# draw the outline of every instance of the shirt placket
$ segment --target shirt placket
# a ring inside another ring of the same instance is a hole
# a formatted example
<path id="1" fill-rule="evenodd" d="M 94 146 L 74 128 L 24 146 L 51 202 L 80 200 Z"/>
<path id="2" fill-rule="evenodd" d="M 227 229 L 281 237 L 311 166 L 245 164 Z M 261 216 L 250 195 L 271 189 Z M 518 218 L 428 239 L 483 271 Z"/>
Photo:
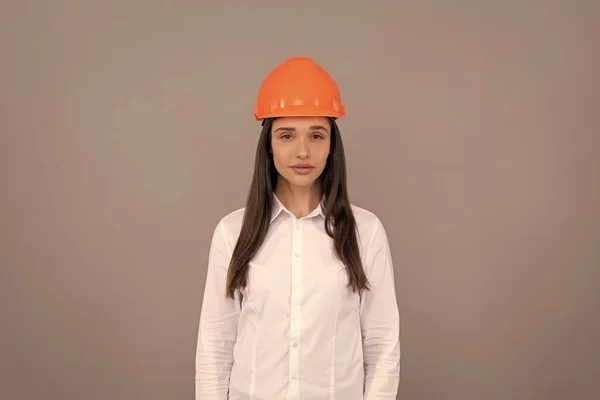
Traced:
<path id="1" fill-rule="evenodd" d="M 291 290 L 290 318 L 289 369 L 289 391 L 291 399 L 300 399 L 300 389 L 299 385 L 300 377 L 300 329 L 302 278 L 302 264 L 303 260 L 302 243 L 302 236 L 303 228 L 301 220 L 295 220 L 292 237 Z"/>

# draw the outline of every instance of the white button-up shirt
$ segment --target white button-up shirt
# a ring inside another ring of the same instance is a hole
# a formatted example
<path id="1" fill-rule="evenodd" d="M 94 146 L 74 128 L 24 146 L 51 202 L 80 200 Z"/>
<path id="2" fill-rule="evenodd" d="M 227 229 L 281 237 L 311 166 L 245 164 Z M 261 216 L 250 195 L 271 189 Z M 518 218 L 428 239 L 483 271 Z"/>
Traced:
<path id="1" fill-rule="evenodd" d="M 263 245 L 250 263 L 247 287 L 236 293 L 235 299 L 225 299 L 226 276 L 233 249 L 240 232 L 244 209 L 237 210 L 221 219 L 214 232 L 210 249 L 206 284 L 200 318 L 196 358 L 196 400 L 371 400 L 396 399 L 400 368 L 399 314 L 396 300 L 391 252 L 383 225 L 375 214 L 353 205 L 352 209 L 357 222 L 362 262 L 371 287 L 370 291 L 355 293 L 348 287 L 345 267 L 334 255 L 333 240 L 325 233 L 323 212 L 320 207 L 299 220 L 274 196 L 274 208 L 268 233 Z"/>

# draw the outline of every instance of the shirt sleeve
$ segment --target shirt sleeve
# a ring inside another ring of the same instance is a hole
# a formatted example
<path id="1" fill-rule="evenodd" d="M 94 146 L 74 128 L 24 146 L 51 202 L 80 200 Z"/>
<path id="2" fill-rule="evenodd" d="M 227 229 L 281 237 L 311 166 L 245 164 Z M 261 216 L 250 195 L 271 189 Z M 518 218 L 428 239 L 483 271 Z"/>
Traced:
<path id="1" fill-rule="evenodd" d="M 363 292 L 361 300 L 361 328 L 363 340 L 363 349 L 365 369 L 365 400 L 395 400 L 399 386 L 400 360 L 399 315 L 396 297 L 393 266 L 390 249 L 386 233 L 381 221 L 377 219 L 374 235 L 367 245 L 365 255 L 365 270 L 371 286 L 369 291 Z"/>
<path id="2" fill-rule="evenodd" d="M 195 363 L 195 400 L 226 400 L 228 396 L 228 390 L 231 371 L 233 363 L 233 350 L 237 334 L 237 324 L 240 312 L 240 305 L 239 290 L 234 299 L 226 298 L 226 280 L 231 254 L 231 250 L 224 234 L 221 222 L 214 231 L 209 252 L 206 282 L 200 316 Z"/>

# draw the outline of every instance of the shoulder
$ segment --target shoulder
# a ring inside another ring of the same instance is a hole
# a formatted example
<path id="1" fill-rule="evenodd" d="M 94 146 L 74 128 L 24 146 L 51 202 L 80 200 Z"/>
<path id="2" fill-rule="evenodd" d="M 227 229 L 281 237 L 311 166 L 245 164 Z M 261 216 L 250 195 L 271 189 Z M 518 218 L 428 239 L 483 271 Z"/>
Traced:
<path id="1" fill-rule="evenodd" d="M 377 227 L 382 224 L 382 223 L 379 217 L 373 212 L 369 210 L 359 206 L 352 204 L 351 208 L 359 230 L 366 231 L 372 231 L 379 228 Z"/>
<path id="2" fill-rule="evenodd" d="M 384 225 L 378 216 L 374 213 L 358 206 L 352 205 L 352 209 L 357 226 L 357 237 L 361 251 L 361 257 L 363 261 L 363 265 L 368 277 L 374 272 L 374 268 L 379 268 L 387 264 L 380 261 L 382 260 L 387 261 L 391 264 L 391 259 L 390 246 Z M 383 255 L 383 259 L 379 257 Z"/>
<path id="3" fill-rule="evenodd" d="M 381 241 L 382 239 L 387 240 L 384 226 L 381 220 L 374 212 L 359 206 L 352 204 L 351 206 L 356 223 L 360 240 L 363 246 L 368 246 L 374 244 L 374 241 Z"/>
<path id="4" fill-rule="evenodd" d="M 231 249 L 232 249 L 239 236 L 244 215 L 245 208 L 239 208 L 221 217 L 214 229 L 213 238 L 219 238 Z"/>
<path id="5" fill-rule="evenodd" d="M 245 208 L 239 208 L 221 217 L 217 225 L 228 231 L 234 230 L 240 230 L 244 215 Z"/>

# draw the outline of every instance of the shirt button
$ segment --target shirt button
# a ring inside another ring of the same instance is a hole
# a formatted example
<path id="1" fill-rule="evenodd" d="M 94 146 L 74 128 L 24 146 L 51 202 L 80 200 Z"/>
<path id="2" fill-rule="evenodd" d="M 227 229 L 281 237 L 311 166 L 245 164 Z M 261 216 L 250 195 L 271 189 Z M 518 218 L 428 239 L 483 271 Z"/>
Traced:
<path id="1" fill-rule="evenodd" d="M 293 342 L 292 346 L 293 344 L 293 347 L 298 347 L 299 345 L 299 343 L 297 342 Z"/>
<path id="2" fill-rule="evenodd" d="M 300 223 L 298 222 L 297 221 L 295 225 L 296 229 L 300 229 Z"/>
<path id="3" fill-rule="evenodd" d="M 298 378 L 298 374 L 293 374 L 292 377 L 293 380 L 297 380 Z"/>
<path id="4" fill-rule="evenodd" d="M 299 253 L 295 253 L 294 255 L 297 259 L 298 257 L 299 259 L 300 255 Z"/>

